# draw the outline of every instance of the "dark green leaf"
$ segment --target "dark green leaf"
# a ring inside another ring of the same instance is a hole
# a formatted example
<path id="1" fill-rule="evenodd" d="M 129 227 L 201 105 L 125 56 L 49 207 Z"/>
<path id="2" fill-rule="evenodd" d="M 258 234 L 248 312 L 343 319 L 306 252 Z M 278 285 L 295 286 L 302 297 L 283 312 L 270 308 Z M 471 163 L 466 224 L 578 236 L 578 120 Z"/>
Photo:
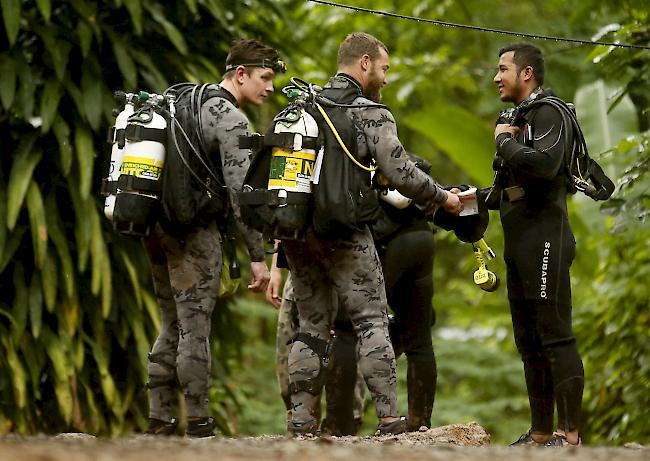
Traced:
<path id="1" fill-rule="evenodd" d="M 176 27 L 164 15 L 162 6 L 157 4 L 153 4 L 146 2 L 145 6 L 156 22 L 161 25 L 165 33 L 165 34 L 175 47 L 182 55 L 186 55 L 188 51 L 187 45 L 182 35 Z"/>
<path id="2" fill-rule="evenodd" d="M 17 38 L 20 27 L 21 9 L 21 0 L 0 0 L 0 5 L 2 13 L 5 29 L 10 46 L 13 46 Z"/>
<path id="3" fill-rule="evenodd" d="M 36 2 L 39 10 L 46 22 L 50 22 L 51 10 L 51 0 L 37 0 Z"/>
<path id="4" fill-rule="evenodd" d="M 62 94 L 62 89 L 58 80 L 54 79 L 49 79 L 46 83 L 41 98 L 41 113 L 42 123 L 41 130 L 43 133 L 47 133 L 56 117 L 59 104 Z"/>
<path id="5" fill-rule="evenodd" d="M 24 198 L 30 183 L 34 169 L 41 159 L 42 155 L 42 151 L 37 148 L 33 148 L 35 137 L 32 135 L 23 138 L 15 154 L 8 185 L 7 206 L 7 226 L 11 231 L 16 224 L 20 210 L 23 204 Z"/>
<path id="6" fill-rule="evenodd" d="M 0 80 L 0 101 L 2 102 L 2 106 L 7 110 L 10 108 L 14 100 L 16 89 L 16 73 L 15 64 L 11 57 L 5 54 L 0 56 L 0 74 L 2 77 Z"/>
<path id="7" fill-rule="evenodd" d="M 58 149 L 61 171 L 64 175 L 68 175 L 69 172 L 72 165 L 73 157 L 73 151 L 70 136 L 70 130 L 68 124 L 64 121 L 62 117 L 57 117 L 54 121 L 53 130 L 58 142 L 59 149 Z"/>
<path id="8" fill-rule="evenodd" d="M 142 9 L 141 0 L 124 0 L 124 3 L 131 17 L 134 27 L 135 34 L 139 36 L 142 34 Z"/>
<path id="9" fill-rule="evenodd" d="M 40 335 L 42 327 L 43 301 L 43 294 L 39 272 L 33 272 L 29 292 L 29 309 L 31 329 L 32 334 L 35 339 L 38 339 Z"/>
<path id="10" fill-rule="evenodd" d="M 81 53 L 83 57 L 87 56 L 90 50 L 92 42 L 93 32 L 92 28 L 83 20 L 79 20 L 76 32 L 79 38 L 81 49 Z"/>
<path id="11" fill-rule="evenodd" d="M 128 47 L 119 39 L 115 39 L 113 43 L 113 47 L 118 66 L 125 80 L 126 86 L 129 88 L 135 88 L 137 81 L 137 71 L 135 63 L 129 54 Z"/>
<path id="12" fill-rule="evenodd" d="M 45 213 L 42 196 L 39 188 L 35 181 L 32 179 L 27 192 L 26 200 L 30 222 L 30 226 L 32 233 L 32 243 L 35 263 L 37 268 L 41 268 L 45 257 L 45 253 L 47 248 L 48 236 Z"/>
<path id="13" fill-rule="evenodd" d="M 82 124 L 78 124 L 75 130 L 75 149 L 79 170 L 79 179 L 78 188 L 81 200 L 86 200 L 90 194 L 90 188 L 93 178 L 93 169 L 95 153 L 91 132 Z"/>

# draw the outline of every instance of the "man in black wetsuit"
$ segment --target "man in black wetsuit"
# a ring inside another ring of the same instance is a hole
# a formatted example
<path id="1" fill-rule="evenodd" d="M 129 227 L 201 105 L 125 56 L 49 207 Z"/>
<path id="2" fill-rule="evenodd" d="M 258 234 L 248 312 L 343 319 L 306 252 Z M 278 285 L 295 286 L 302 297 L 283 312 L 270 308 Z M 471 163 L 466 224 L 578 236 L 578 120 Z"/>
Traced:
<path id="1" fill-rule="evenodd" d="M 575 241 L 569 224 L 566 203 L 567 187 L 565 160 L 574 135 L 572 127 L 565 124 L 559 110 L 550 104 L 535 104 L 527 109 L 531 103 L 548 95 L 541 87 L 544 80 L 544 60 L 542 52 L 529 43 L 517 43 L 500 49 L 499 69 L 493 80 L 498 87 L 501 101 L 515 103 L 518 115 L 512 125 L 498 124 L 495 130 L 497 161 L 502 164 L 499 174 L 503 188 L 500 209 L 505 245 L 504 257 L 507 267 L 507 287 L 516 345 L 522 357 L 531 411 L 531 430 L 511 445 L 571 446 L 580 444 L 579 427 L 584 378 L 583 367 L 571 326 L 572 309 L 569 270 L 575 254 Z M 553 433 L 554 403 L 558 409 L 558 431 Z"/>

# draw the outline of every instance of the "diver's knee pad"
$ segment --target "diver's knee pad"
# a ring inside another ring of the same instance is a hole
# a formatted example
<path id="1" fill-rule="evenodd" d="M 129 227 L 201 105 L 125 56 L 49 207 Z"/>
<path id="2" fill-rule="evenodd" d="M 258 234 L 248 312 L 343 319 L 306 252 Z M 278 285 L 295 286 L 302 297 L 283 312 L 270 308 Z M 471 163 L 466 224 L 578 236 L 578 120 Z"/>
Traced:
<path id="1" fill-rule="evenodd" d="M 148 389 L 152 389 L 157 387 L 168 386 L 174 387 L 178 385 L 178 381 L 175 364 L 169 362 L 165 360 L 162 354 L 150 353 L 148 356 L 148 377 L 149 381 L 145 384 Z"/>
<path id="2" fill-rule="evenodd" d="M 314 395 L 319 395 L 326 380 L 326 375 L 329 362 L 330 349 L 331 341 L 327 341 L 311 335 L 307 333 L 298 333 L 293 340 L 293 342 L 300 341 L 309 347 L 319 359 L 319 368 L 318 373 L 315 377 L 294 381 L 290 381 L 289 386 L 289 391 L 291 395 L 301 391 L 307 392 Z"/>

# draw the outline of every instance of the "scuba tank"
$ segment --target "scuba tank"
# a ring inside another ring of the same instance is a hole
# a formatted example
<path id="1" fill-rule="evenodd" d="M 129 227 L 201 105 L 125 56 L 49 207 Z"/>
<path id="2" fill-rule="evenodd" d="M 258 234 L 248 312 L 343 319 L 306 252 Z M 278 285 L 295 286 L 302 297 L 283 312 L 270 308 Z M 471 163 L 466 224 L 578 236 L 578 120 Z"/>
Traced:
<path id="1" fill-rule="evenodd" d="M 119 91 L 114 94 L 114 98 L 124 108 L 116 115 L 115 125 L 109 129 L 107 141 L 112 145 L 111 152 L 111 157 L 108 175 L 103 181 L 102 190 L 106 195 L 104 209 L 104 213 L 107 218 L 112 221 L 115 204 L 116 194 L 116 187 L 119 176 L 124 154 L 125 140 L 125 131 L 129 117 L 134 113 L 134 107 L 137 101 L 137 95 Z"/>
<path id="2" fill-rule="evenodd" d="M 135 112 L 128 117 L 125 132 L 125 141 L 117 186 L 113 216 L 113 223 L 116 230 L 127 235 L 144 236 L 148 235 L 151 227 L 156 221 L 161 191 L 161 178 L 165 159 L 166 145 L 167 122 L 161 113 L 163 109 L 162 105 L 167 100 L 162 96 L 140 92 L 139 99 L 144 102 Z M 173 99 L 169 101 L 170 111 L 173 111 Z"/>

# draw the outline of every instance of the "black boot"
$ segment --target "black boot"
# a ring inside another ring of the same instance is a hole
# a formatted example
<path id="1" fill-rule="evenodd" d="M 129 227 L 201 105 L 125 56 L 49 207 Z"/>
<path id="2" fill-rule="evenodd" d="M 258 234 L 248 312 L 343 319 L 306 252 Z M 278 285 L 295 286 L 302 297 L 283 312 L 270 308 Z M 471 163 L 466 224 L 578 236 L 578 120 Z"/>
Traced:
<path id="1" fill-rule="evenodd" d="M 414 360 L 408 359 L 407 378 L 408 404 L 409 415 L 407 423 L 407 429 L 409 432 L 418 431 L 420 427 L 424 426 L 430 429 L 431 425 L 431 415 L 435 397 L 437 377 L 435 357 L 431 360 Z"/>

